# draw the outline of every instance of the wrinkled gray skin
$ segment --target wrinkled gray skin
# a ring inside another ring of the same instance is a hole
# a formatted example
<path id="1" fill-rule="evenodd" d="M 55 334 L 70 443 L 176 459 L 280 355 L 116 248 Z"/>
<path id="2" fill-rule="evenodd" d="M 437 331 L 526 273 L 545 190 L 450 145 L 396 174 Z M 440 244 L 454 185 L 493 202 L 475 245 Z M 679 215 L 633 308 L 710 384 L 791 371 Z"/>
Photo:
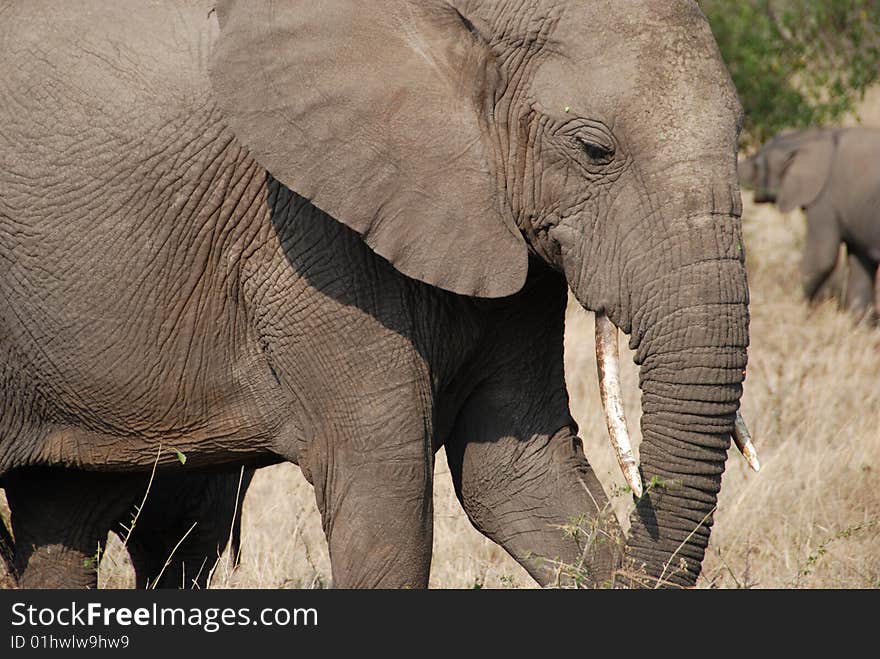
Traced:
<path id="1" fill-rule="evenodd" d="M 241 507 L 254 470 L 213 473 L 157 474 L 150 484 L 148 474 L 98 474 L 53 468 L 25 468 L 9 473 L 4 480 L 13 514 L 14 544 L 4 523 L 0 519 L 0 547 L 9 574 L 22 577 L 16 580 L 19 586 L 27 588 L 88 588 L 97 586 L 97 563 L 93 559 L 88 566 L 70 564 L 87 556 L 97 556 L 99 544 L 104 546 L 108 529 L 116 533 L 126 544 L 134 568 L 137 588 L 205 588 L 212 570 L 229 541 L 232 559 L 229 565 L 236 566 L 240 557 Z M 67 509 L 67 497 L 77 500 L 69 515 L 52 520 L 52 529 L 46 528 L 46 507 Z"/>
<path id="2" fill-rule="evenodd" d="M 642 478 L 656 484 L 635 506 L 625 556 L 656 582 L 691 586 L 699 575 L 742 388 L 748 338 L 748 294 L 742 247 L 735 147 L 742 112 L 706 21 L 695 2 L 676 0 L 566 2 L 289 2 L 151 3 L 96 1 L 77 3 L 7 2 L 0 23 L 4 64 L 0 72 L 0 267 L 1 379 L 0 472 L 21 465 L 57 464 L 110 473 L 147 471 L 161 442 L 186 452 L 187 468 L 296 461 L 316 490 L 336 586 L 424 587 L 428 581 L 432 541 L 432 475 L 435 450 L 445 445 L 457 495 L 474 526 L 509 552 L 542 584 L 553 580 L 552 560 L 577 561 L 583 549 L 558 528 L 582 516 L 589 525 L 609 501 L 584 456 L 570 412 L 563 370 L 563 322 L 569 288 L 586 309 L 605 312 L 629 337 L 642 371 Z M 586 558 L 592 584 L 607 584 L 621 560 L 611 542 L 596 542 Z M 89 524 L 89 514 L 72 495 L 64 504 Z M 170 453 L 161 462 L 170 471 L 182 469 Z"/>
<path id="3" fill-rule="evenodd" d="M 782 213 L 803 207 L 807 220 L 807 233 L 801 265 L 804 293 L 810 301 L 817 297 L 837 264 L 841 242 L 847 247 L 847 277 L 845 285 L 845 306 L 856 314 L 877 320 L 875 283 L 880 260 L 880 130 L 863 127 L 841 129 L 815 129 L 780 134 L 762 146 L 758 152 L 739 163 L 740 182 L 755 189 L 755 201 L 759 203 L 777 203 Z"/>

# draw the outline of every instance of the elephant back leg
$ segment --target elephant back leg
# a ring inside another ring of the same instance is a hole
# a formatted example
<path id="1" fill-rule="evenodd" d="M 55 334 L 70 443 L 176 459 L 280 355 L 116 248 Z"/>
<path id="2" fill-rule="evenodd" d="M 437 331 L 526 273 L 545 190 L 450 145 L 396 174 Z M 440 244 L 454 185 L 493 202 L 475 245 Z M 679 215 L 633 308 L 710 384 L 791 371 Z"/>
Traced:
<path id="1" fill-rule="evenodd" d="M 8 581 L 13 583 L 17 582 L 15 566 L 14 541 L 4 520 L 0 519 L 0 559 L 6 571 L 5 577 L 0 577 L 0 588 L 2 588 L 4 583 Z"/>
<path id="2" fill-rule="evenodd" d="M 848 270 L 846 292 L 846 309 L 860 317 L 866 316 L 873 322 L 877 322 L 878 314 L 875 304 L 875 280 L 878 269 L 878 263 L 858 252 L 850 251 L 848 258 Z"/>
<path id="3" fill-rule="evenodd" d="M 205 588 L 219 558 L 229 542 L 233 565 L 238 563 L 240 543 L 241 505 L 255 470 L 234 468 L 224 472 L 158 474 L 151 485 L 140 511 L 133 511 L 132 518 L 124 529 L 117 527 L 116 532 L 126 542 L 135 569 L 137 588 Z"/>
<path id="4" fill-rule="evenodd" d="M 4 486 L 11 513 L 12 530 L 15 541 L 14 568 L 22 588 L 97 588 L 97 567 L 109 530 L 118 518 L 131 507 L 132 476 L 99 474 L 62 469 L 28 468 L 15 471 L 4 477 Z"/>

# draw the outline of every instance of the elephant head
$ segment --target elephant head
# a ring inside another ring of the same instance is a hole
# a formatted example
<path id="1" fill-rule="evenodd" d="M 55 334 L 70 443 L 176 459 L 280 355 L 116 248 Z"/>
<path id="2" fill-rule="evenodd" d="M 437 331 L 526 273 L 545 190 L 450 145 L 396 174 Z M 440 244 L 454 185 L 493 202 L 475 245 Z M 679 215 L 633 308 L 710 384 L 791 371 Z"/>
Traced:
<path id="1" fill-rule="evenodd" d="M 789 212 L 795 208 L 809 206 L 817 199 L 829 177 L 834 149 L 834 135 L 832 131 L 821 129 L 810 129 L 805 131 L 781 133 L 763 145 L 758 152 L 738 163 L 738 172 L 741 183 L 754 189 L 754 199 L 756 203 L 777 203 L 782 212 Z"/>
<path id="2" fill-rule="evenodd" d="M 627 333 L 639 367 L 643 411 L 640 480 L 653 485 L 638 499 L 627 544 L 627 554 L 651 576 L 674 584 L 692 585 L 699 574 L 742 390 L 748 339 L 748 293 L 742 245 L 735 153 L 742 111 L 705 18 L 695 2 L 678 0 L 590 1 L 481 2 L 464 0 L 321 2 L 220 0 L 216 8 L 222 32 L 210 66 L 215 92 L 232 130 L 274 177 L 359 233 L 376 252 L 407 276 L 459 294 L 486 297 L 510 296 L 524 286 L 531 255 L 563 273 L 579 303 Z"/>

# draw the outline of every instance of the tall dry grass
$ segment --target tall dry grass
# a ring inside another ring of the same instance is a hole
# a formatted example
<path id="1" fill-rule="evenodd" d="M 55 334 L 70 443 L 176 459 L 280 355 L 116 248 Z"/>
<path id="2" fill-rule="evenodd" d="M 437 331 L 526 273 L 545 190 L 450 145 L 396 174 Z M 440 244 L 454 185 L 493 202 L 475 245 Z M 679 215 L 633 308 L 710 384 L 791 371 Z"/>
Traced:
<path id="1" fill-rule="evenodd" d="M 743 221 L 751 297 L 751 343 L 743 406 L 764 466 L 759 474 L 751 473 L 735 450 L 730 454 L 715 517 L 715 525 L 699 587 L 826 588 L 871 588 L 880 586 L 880 329 L 858 326 L 831 301 L 810 308 L 802 299 L 797 268 L 805 230 L 802 214 L 780 215 L 773 207 L 754 205 L 746 192 Z M 214 570 L 213 588 L 320 588 L 330 584 L 329 560 L 312 489 L 294 465 L 280 465 L 259 471 L 247 496 L 243 514 L 243 564 L 234 572 L 226 555 Z M 455 498 L 442 450 L 436 459 L 434 555 L 430 586 L 445 588 L 534 586 L 527 574 L 497 546 L 480 535 L 470 525 Z M 591 317 L 573 304 L 568 310 L 565 360 L 573 413 L 580 426 L 586 455 L 608 492 L 620 492 L 624 484 L 609 448 L 598 396 Z M 126 552 L 114 536 L 103 558 L 98 580 L 102 587 L 131 587 L 135 583 Z M 637 444 L 639 403 L 636 368 L 623 350 L 622 376 L 631 430 Z M 860 114 L 866 123 L 880 125 L 880 91 L 873 89 Z M 633 502 L 625 495 L 613 499 L 613 508 L 624 525 Z"/>

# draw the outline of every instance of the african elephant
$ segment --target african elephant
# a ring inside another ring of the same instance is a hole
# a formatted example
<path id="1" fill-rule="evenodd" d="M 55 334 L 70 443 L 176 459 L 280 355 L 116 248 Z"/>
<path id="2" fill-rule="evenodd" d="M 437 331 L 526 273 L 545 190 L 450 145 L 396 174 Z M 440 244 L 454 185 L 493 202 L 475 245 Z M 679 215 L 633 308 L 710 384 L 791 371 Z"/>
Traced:
<path id="1" fill-rule="evenodd" d="M 804 292 L 809 301 L 814 299 L 835 268 L 841 243 L 847 247 L 847 276 L 845 286 L 845 306 L 858 314 L 877 318 L 875 285 L 880 259 L 880 160 L 880 130 L 864 127 L 815 129 L 782 133 L 766 143 L 753 155 L 739 163 L 739 175 L 742 183 L 754 188 L 756 203 L 777 203 L 782 213 L 803 207 L 807 220 L 807 233 L 801 265 Z"/>
<path id="2" fill-rule="evenodd" d="M 742 392 L 748 345 L 748 299 L 735 155 L 742 110 L 703 13 L 689 0 L 590 1 L 538 0 L 534 2 L 221 0 L 184 3 L 95 0 L 67 3 L 30 0 L 6 4 L 3 12 L 0 123 L 0 330 L 4 339 L 0 365 L 0 474 L 20 465 L 60 465 L 109 474 L 146 473 L 160 444 L 179 448 L 189 458 L 184 468 L 166 451 L 158 463 L 166 471 L 293 461 L 315 487 L 336 587 L 426 587 L 432 544 L 432 477 L 435 452 L 444 445 L 458 498 L 474 526 L 509 552 L 542 585 L 555 579 L 554 561 L 580 562 L 585 549 L 558 528 L 577 518 L 595 521 L 609 500 L 581 450 L 563 373 L 563 324 L 569 288 L 581 305 L 628 334 L 641 372 L 643 438 L 639 466 L 620 448 L 637 500 L 623 550 L 600 540 L 588 549 L 589 583 L 609 584 L 620 567 L 655 584 L 691 586 L 699 575 Z M 101 487 L 85 485 L 56 505 L 71 516 Z M 30 506 L 47 508 L 58 499 L 52 487 L 28 494 Z M 606 384 L 614 385 L 611 342 L 600 340 Z"/>
<path id="3" fill-rule="evenodd" d="M 0 519 L 0 551 L 10 575 L 22 574 L 21 587 L 95 587 L 100 545 L 105 539 L 79 533 L 94 522 L 83 521 L 82 515 L 104 517 L 101 528 L 108 527 L 118 535 L 128 549 L 135 572 L 137 587 L 179 588 L 190 587 L 205 588 L 212 570 L 229 541 L 234 566 L 240 557 L 241 506 L 254 472 L 250 469 L 213 473 L 157 473 L 151 480 L 148 474 L 95 474 L 55 468 L 25 468 L 8 473 L 4 481 L 14 498 L 8 502 L 14 511 L 12 522 L 16 542 Z M 74 518 L 52 520 L 55 536 L 44 532 L 46 501 L 38 495 L 43 488 L 51 491 L 62 500 L 70 495 L 81 499 L 88 490 L 95 496 L 95 500 L 80 505 Z M 82 569 L 83 555 L 92 554 L 87 570 Z"/>

